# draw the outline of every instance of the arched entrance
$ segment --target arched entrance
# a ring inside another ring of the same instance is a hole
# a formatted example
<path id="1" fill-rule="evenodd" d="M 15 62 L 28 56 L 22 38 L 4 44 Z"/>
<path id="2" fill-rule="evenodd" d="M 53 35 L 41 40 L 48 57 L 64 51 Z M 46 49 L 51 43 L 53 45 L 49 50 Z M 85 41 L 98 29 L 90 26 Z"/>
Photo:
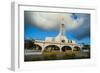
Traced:
<path id="1" fill-rule="evenodd" d="M 62 52 L 71 51 L 72 51 L 72 48 L 69 46 L 63 46 L 62 48 Z"/>
<path id="2" fill-rule="evenodd" d="M 47 52 L 59 52 L 60 50 L 60 48 L 58 46 L 54 45 L 49 45 L 45 47 L 44 51 Z"/>
<path id="3" fill-rule="evenodd" d="M 76 46 L 75 46 L 73 50 L 74 51 L 80 51 L 80 47 Z"/>
<path id="4" fill-rule="evenodd" d="M 34 44 L 33 47 L 33 49 L 37 51 L 41 51 L 42 49 L 42 47 L 40 45 L 36 44 Z"/>

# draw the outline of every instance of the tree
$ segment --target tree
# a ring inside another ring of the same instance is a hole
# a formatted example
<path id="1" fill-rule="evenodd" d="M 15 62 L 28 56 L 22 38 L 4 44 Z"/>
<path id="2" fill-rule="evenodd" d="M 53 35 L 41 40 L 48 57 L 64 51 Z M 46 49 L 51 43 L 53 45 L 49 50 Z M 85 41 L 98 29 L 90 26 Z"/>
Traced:
<path id="1" fill-rule="evenodd" d="M 30 40 L 25 40 L 24 43 L 24 48 L 27 49 L 32 49 L 33 45 L 33 42 Z"/>

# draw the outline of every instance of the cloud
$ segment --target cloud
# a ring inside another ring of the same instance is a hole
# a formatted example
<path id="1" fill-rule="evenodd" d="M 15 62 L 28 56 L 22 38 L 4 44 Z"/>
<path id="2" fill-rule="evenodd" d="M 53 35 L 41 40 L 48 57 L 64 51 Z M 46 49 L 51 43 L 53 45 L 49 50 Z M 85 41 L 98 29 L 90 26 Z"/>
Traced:
<path id="1" fill-rule="evenodd" d="M 89 37 L 90 39 L 90 14 L 80 13 L 56 13 L 50 12 L 52 13 L 48 12 L 37 12 L 29 11 L 25 11 L 24 15 L 25 17 L 25 25 L 30 24 L 34 26 L 36 26 L 42 29 L 49 30 L 55 29 L 59 28 L 59 25 L 63 23 L 65 24 L 65 28 L 71 31 L 74 37 L 78 40 L 80 40 L 86 37 Z"/>
<path id="2" fill-rule="evenodd" d="M 73 29 L 77 28 L 83 23 L 84 19 L 84 18 L 81 17 L 83 16 L 79 16 L 71 13 L 55 13 L 43 12 L 39 12 L 25 11 L 25 23 L 31 24 L 35 26 L 39 27 L 43 29 L 49 30 L 50 29 L 57 29 L 58 28 L 60 24 L 64 23 L 65 24 L 65 28 L 68 29 Z"/>
<path id="3" fill-rule="evenodd" d="M 86 38 L 86 37 L 90 38 L 90 14 L 85 14 L 81 15 L 80 13 L 80 15 L 84 20 L 84 22 L 76 29 L 72 30 L 73 33 L 76 39 L 80 40 Z"/>

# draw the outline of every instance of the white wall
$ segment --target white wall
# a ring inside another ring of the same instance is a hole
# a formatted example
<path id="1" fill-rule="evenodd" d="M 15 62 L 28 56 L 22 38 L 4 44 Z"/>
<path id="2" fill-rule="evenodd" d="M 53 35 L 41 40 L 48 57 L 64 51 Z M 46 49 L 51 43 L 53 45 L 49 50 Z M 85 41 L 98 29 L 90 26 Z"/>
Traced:
<path id="1" fill-rule="evenodd" d="M 11 4 L 11 0 L 1 0 L 0 3 L 0 73 L 9 73 L 13 72 L 8 69 L 9 67 L 10 69 L 10 58 L 11 48 L 10 50 L 11 46 L 11 23 L 10 25 L 11 21 L 11 6 L 10 8 Z M 81 4 L 85 6 L 86 4 L 86 6 L 90 6 L 90 5 L 94 6 L 98 9 L 97 12 L 97 21 L 96 28 L 97 26 L 96 31 L 97 31 L 95 35 L 93 36 L 96 36 L 95 41 L 97 43 L 96 47 L 98 48 L 98 53 L 100 50 L 99 45 L 100 41 L 98 40 L 100 40 L 99 35 L 100 37 L 100 20 L 99 22 L 100 16 L 100 6 L 99 2 L 100 4 L 99 0 L 30 0 L 32 2 L 35 4 L 47 5 L 66 6 L 68 3 L 69 1 L 71 6 L 71 4 L 80 5 L 81 5 Z M 67 68 L 60 68 L 62 67 L 53 69 L 47 69 L 45 70 L 46 69 L 40 70 L 30 71 L 28 72 L 44 73 L 66 73 L 70 72 L 70 73 L 74 72 L 81 73 L 99 73 L 100 63 L 99 64 L 100 60 L 100 59 L 99 57 L 98 63 L 99 67 L 92 67 L 94 66 L 88 67 L 70 67 L 66 69 Z M 27 1 L 25 2 L 30 1 L 28 0 L 19 0 L 22 1 Z M 100 53 L 97 54 L 100 56 Z M 27 72 L 29 71 L 25 71 Z"/>

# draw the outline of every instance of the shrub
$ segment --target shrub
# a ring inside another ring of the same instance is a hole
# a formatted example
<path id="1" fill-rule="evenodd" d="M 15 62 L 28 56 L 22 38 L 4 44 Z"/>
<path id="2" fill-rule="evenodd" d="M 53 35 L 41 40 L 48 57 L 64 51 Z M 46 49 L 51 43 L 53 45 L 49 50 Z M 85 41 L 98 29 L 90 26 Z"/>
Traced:
<path id="1" fill-rule="evenodd" d="M 62 57 L 62 59 L 70 59 L 75 58 L 75 53 L 64 53 Z"/>
<path id="2" fill-rule="evenodd" d="M 56 53 L 50 52 L 43 52 L 43 55 L 42 53 L 44 60 L 53 60 L 57 58 L 56 55 Z"/>
<path id="3" fill-rule="evenodd" d="M 62 52 L 44 52 L 42 53 L 44 60 L 51 60 L 64 59 L 70 59 L 75 57 L 75 53 L 69 52 L 70 53 Z"/>

